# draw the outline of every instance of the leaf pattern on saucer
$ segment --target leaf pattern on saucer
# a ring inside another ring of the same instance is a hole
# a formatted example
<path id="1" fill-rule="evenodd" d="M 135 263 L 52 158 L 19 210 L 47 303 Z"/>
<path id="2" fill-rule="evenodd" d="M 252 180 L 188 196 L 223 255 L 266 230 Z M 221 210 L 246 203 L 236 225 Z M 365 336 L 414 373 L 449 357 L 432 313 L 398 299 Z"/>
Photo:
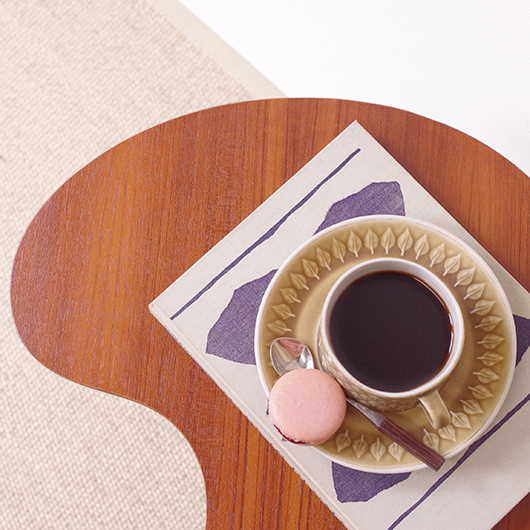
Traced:
<path id="1" fill-rule="evenodd" d="M 346 254 L 347 249 L 345 244 L 335 238 L 333 238 L 332 247 L 332 255 L 336 258 L 343 262 Z"/>
<path id="2" fill-rule="evenodd" d="M 483 414 L 484 412 L 479 402 L 473 399 L 468 399 L 470 400 L 460 400 L 463 405 L 464 410 L 468 415 L 472 415 Z"/>
<path id="3" fill-rule="evenodd" d="M 495 316 L 487 316 L 483 318 L 479 324 L 474 327 L 477 329 L 481 329 L 488 332 L 493 330 L 502 320 L 502 318 Z"/>
<path id="4" fill-rule="evenodd" d="M 385 253 L 388 254 L 390 249 L 395 245 L 396 241 L 396 239 L 393 233 L 390 228 L 386 228 L 388 229 L 386 230 L 381 238 L 381 244 L 384 249 L 385 249 Z"/>
<path id="5" fill-rule="evenodd" d="M 285 319 L 296 316 L 291 312 L 289 305 L 285 304 L 282 304 L 278 305 L 272 306 L 273 309 L 276 313 L 281 319 Z"/>
<path id="6" fill-rule="evenodd" d="M 417 260 L 422 256 L 426 254 L 430 249 L 430 247 L 428 239 L 426 234 L 425 234 L 420 238 L 418 239 L 414 245 L 414 250 L 416 254 L 416 260 Z"/>
<path id="7" fill-rule="evenodd" d="M 349 435 L 349 431 L 347 429 L 345 432 L 336 436 L 335 440 L 337 448 L 337 450 L 339 453 L 351 445 L 351 439 Z"/>
<path id="8" fill-rule="evenodd" d="M 474 397 L 479 400 L 482 400 L 493 397 L 493 395 L 485 385 L 481 384 L 474 387 L 469 387 L 469 388 L 472 392 Z"/>
<path id="9" fill-rule="evenodd" d="M 364 438 L 364 434 L 361 438 L 355 441 L 352 446 L 357 457 L 359 459 L 369 450 L 368 445 Z"/>
<path id="10" fill-rule="evenodd" d="M 453 441 L 454 443 L 456 440 L 456 432 L 455 427 L 451 424 L 450 424 L 444 428 L 438 430 L 439 436 L 444 439 Z"/>
<path id="11" fill-rule="evenodd" d="M 466 286 L 470 284 L 472 281 L 475 273 L 476 267 L 473 267 L 469 269 L 461 270 L 457 275 L 457 280 L 455 284 L 454 283 L 455 287 L 462 285 Z"/>
<path id="12" fill-rule="evenodd" d="M 403 447 L 399 445 L 395 442 L 394 442 L 389 446 L 388 450 L 389 454 L 397 461 L 400 462 L 405 450 L 404 449 Z"/>
<path id="13" fill-rule="evenodd" d="M 488 351 L 483 355 L 477 358 L 482 361 L 483 364 L 489 367 L 493 366 L 500 362 L 500 361 L 504 360 L 504 357 L 493 351 Z"/>
<path id="14" fill-rule="evenodd" d="M 426 445 L 430 447 L 434 450 L 438 452 L 439 450 L 440 439 L 439 436 L 424 429 L 424 433 L 423 442 Z"/>
<path id="15" fill-rule="evenodd" d="M 460 428 L 471 429 L 471 425 L 468 416 L 464 413 L 462 412 L 456 413 L 452 411 L 450 412 L 451 418 L 451 422 L 455 427 Z"/>
<path id="16" fill-rule="evenodd" d="M 360 238 L 352 231 L 350 231 L 350 232 L 347 243 L 347 248 L 357 257 L 359 256 L 359 252 L 362 248 L 362 242 Z"/>
<path id="17" fill-rule="evenodd" d="M 374 254 L 374 252 L 379 243 L 379 237 L 373 232 L 371 228 L 370 228 L 365 236 L 364 241 L 365 246 L 370 250 L 371 254 Z"/>
<path id="18" fill-rule="evenodd" d="M 301 302 L 297 297 L 297 292 L 295 289 L 291 288 L 284 288 L 280 289 L 281 294 L 285 302 L 289 304 L 292 303 L 301 303 Z"/>
<path id="19" fill-rule="evenodd" d="M 291 329 L 287 327 L 283 321 L 282 320 L 278 320 L 274 322 L 267 325 L 273 331 L 278 334 L 282 335 L 291 331 Z"/>
<path id="20" fill-rule="evenodd" d="M 478 300 L 483 294 L 485 287 L 486 283 L 477 283 L 475 284 L 471 284 L 467 290 L 467 292 L 465 296 L 464 295 L 464 300 L 470 299 L 474 300 Z"/>
<path id="21" fill-rule="evenodd" d="M 304 273 L 307 277 L 312 277 L 318 280 L 321 278 L 318 275 L 319 268 L 317 264 L 317 263 L 314 262 L 306 259 L 303 259 L 302 261 Z"/>
<path id="22" fill-rule="evenodd" d="M 331 265 L 331 254 L 328 252 L 324 250 L 319 247 L 316 251 L 316 259 L 318 266 L 328 269 L 326 270 L 331 270 L 330 263 Z"/>
<path id="23" fill-rule="evenodd" d="M 444 271 L 443 276 L 444 276 L 458 272 L 458 271 L 460 267 L 461 258 L 461 254 L 448 258 L 445 262 L 444 265 Z"/>
<path id="24" fill-rule="evenodd" d="M 412 247 L 414 242 L 410 234 L 410 232 L 408 228 L 399 236 L 398 241 L 398 247 L 401 251 L 401 256 L 403 256 L 406 252 L 408 250 Z"/>
<path id="25" fill-rule="evenodd" d="M 499 379 L 499 377 L 494 371 L 489 368 L 485 368 L 477 372 L 472 372 L 474 373 L 472 374 L 477 376 L 480 382 L 486 384 Z"/>
<path id="26" fill-rule="evenodd" d="M 483 300 L 479 300 L 476 304 L 474 309 L 470 312 L 473 314 L 475 313 L 482 316 L 487 315 L 495 304 L 495 301 Z"/>
<path id="27" fill-rule="evenodd" d="M 304 275 L 295 273 L 291 273 L 290 275 L 293 286 L 297 289 L 302 289 L 309 290 L 307 283 L 306 277 Z"/>
<path id="28" fill-rule="evenodd" d="M 493 349 L 497 347 L 503 340 L 504 342 L 504 337 L 501 337 L 495 334 L 487 334 L 483 339 L 477 343 L 481 345 L 488 349 Z"/>
<path id="29" fill-rule="evenodd" d="M 377 462 L 379 462 L 386 452 L 387 450 L 385 445 L 381 442 L 380 438 L 377 438 L 376 442 L 370 446 L 370 451 L 372 455 L 373 455 Z"/>
<path id="30" fill-rule="evenodd" d="M 431 251 L 429 256 L 431 261 L 430 260 L 430 265 L 431 269 L 435 264 L 441 263 L 445 258 L 445 245 L 443 242 Z"/>

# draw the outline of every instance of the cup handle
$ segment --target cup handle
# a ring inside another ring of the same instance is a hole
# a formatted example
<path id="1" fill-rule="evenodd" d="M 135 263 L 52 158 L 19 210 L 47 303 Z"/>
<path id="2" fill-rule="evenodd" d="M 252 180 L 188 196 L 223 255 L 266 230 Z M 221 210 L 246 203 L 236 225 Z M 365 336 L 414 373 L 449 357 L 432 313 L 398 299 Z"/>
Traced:
<path id="1" fill-rule="evenodd" d="M 440 429 L 445 427 L 451 423 L 451 419 L 447 408 L 440 396 L 438 390 L 434 390 L 429 393 L 424 395 L 419 398 L 420 403 L 429 421 L 434 429 Z"/>

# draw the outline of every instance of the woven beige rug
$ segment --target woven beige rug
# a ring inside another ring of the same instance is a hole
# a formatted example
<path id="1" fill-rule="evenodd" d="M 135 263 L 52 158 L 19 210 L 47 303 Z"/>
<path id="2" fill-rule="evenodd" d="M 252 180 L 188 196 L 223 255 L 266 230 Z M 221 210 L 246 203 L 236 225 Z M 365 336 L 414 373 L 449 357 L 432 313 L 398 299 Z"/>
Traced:
<path id="1" fill-rule="evenodd" d="M 183 114 L 224 103 L 282 95 L 174 0 L 51 0 L 1 0 L 0 5 L 0 272 L 1 276 L 0 303 L 2 330 L 0 349 L 0 529 L 199 529 L 205 526 L 205 488 L 197 460 L 185 439 L 171 423 L 146 407 L 65 381 L 39 364 L 22 345 L 13 323 L 9 300 L 10 273 L 17 246 L 30 221 L 47 198 L 72 175 L 103 152 L 140 131 Z"/>

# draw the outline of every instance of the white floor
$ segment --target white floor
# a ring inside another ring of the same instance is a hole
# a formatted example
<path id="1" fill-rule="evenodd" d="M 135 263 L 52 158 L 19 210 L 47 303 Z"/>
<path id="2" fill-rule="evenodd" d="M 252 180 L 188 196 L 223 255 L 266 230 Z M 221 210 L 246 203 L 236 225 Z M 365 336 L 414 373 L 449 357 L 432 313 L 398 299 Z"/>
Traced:
<path id="1" fill-rule="evenodd" d="M 473 136 L 496 150 L 530 176 L 530 3 L 519 0 L 446 0 L 435 2 L 420 0 L 274 0 L 263 1 L 238 0 L 182 0 L 182 3 L 289 97 L 306 96 L 343 98 L 387 105 L 405 109 L 450 125 Z"/>

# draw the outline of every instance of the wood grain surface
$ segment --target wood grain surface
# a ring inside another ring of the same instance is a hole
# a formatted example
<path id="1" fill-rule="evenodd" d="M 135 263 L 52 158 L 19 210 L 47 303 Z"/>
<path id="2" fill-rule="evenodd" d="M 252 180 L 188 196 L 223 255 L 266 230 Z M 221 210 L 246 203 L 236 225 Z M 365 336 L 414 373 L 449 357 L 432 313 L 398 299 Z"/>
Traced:
<path id="1" fill-rule="evenodd" d="M 526 288 L 530 288 L 530 263 L 526 254 L 530 233 L 530 179 L 490 148 L 452 128 L 404 111 L 365 103 L 318 99 L 279 99 L 235 104 L 201 111 L 154 127 L 112 148 L 75 175 L 48 200 L 29 227 L 17 253 L 12 276 L 12 307 L 18 331 L 29 351 L 48 368 L 72 381 L 140 402 L 160 412 L 181 430 L 196 452 L 206 479 L 208 529 L 338 529 L 344 527 L 203 371 L 150 314 L 147 305 L 353 121 L 357 120 Z M 530 529 L 530 497 L 526 498 L 494 528 L 498 530 Z"/>

